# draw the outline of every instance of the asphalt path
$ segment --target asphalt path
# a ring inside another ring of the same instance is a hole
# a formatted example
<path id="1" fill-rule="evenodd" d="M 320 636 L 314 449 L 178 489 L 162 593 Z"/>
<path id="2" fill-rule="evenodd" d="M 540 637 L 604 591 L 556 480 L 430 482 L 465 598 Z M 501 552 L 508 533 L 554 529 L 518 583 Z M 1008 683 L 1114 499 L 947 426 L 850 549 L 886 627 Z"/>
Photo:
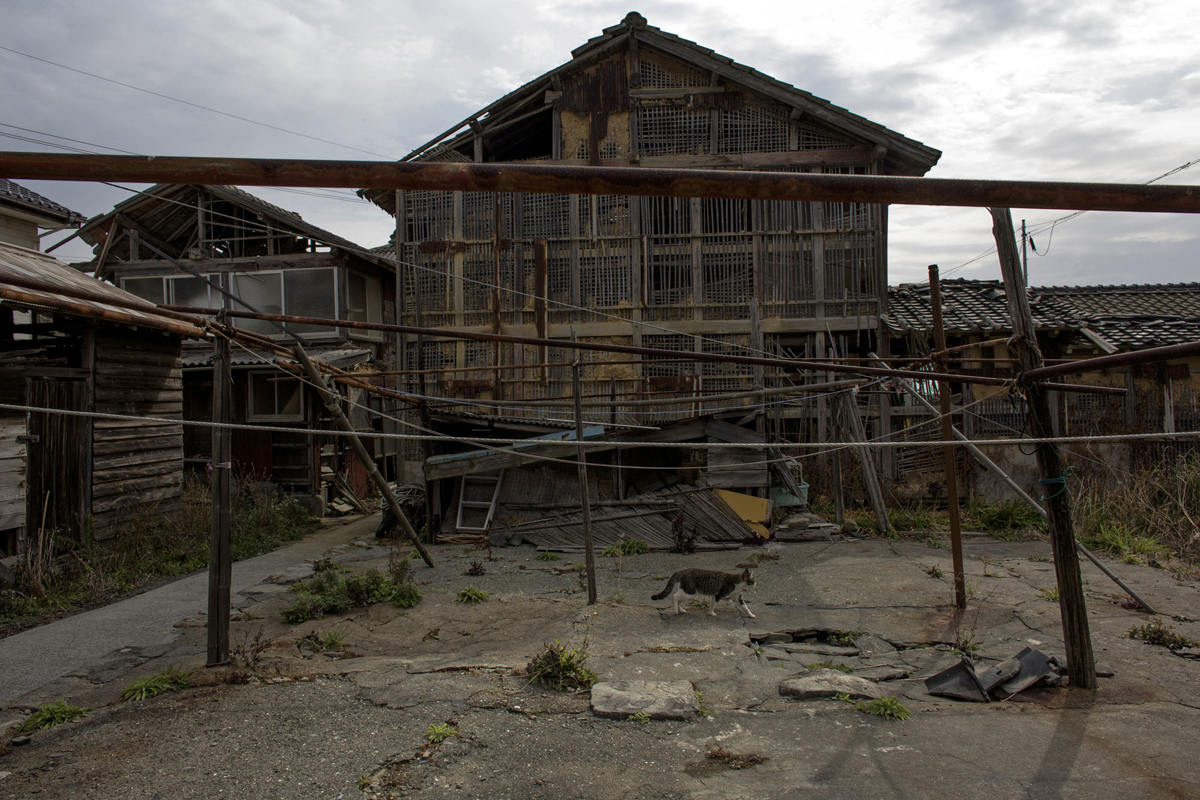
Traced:
<path id="1" fill-rule="evenodd" d="M 177 623 L 207 613 L 208 571 L 200 571 L 123 600 L 33 628 L 0 640 L 0 707 L 10 706 L 14 701 L 46 684 L 111 659 L 113 654 L 129 648 L 140 650 L 170 645 L 182 635 Z M 265 579 L 316 559 L 331 548 L 370 534 L 374 518 L 353 518 L 348 522 L 334 522 L 304 539 L 265 554 L 233 564 L 231 593 L 238 608 L 238 594 L 259 587 L 266 590 Z"/>

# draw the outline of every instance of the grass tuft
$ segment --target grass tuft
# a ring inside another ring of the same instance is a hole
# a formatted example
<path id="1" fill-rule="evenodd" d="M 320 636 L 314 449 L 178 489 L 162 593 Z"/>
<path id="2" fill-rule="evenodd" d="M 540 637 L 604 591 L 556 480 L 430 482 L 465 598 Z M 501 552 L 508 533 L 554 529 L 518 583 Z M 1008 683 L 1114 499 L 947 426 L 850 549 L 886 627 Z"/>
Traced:
<path id="1" fill-rule="evenodd" d="M 147 677 L 136 680 L 127 685 L 122 693 L 121 700 L 126 701 L 144 700 L 165 693 L 177 691 L 191 686 L 193 682 L 192 677 L 194 670 L 182 670 L 173 666 Z"/>
<path id="2" fill-rule="evenodd" d="M 477 605 L 488 601 L 489 597 L 488 592 L 473 586 L 468 586 L 460 590 L 456 598 L 456 602 L 473 605 Z"/>
<path id="3" fill-rule="evenodd" d="M 83 717 L 90 709 L 75 706 L 61 700 L 43 706 L 31 714 L 22 724 L 19 729 L 21 733 L 46 729 L 62 723 L 77 721 Z"/>

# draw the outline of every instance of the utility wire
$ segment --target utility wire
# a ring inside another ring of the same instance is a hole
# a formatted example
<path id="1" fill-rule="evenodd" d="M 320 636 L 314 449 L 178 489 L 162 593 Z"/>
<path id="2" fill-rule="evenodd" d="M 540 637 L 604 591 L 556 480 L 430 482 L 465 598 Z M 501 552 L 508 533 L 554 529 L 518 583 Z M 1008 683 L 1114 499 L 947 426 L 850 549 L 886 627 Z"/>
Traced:
<path id="1" fill-rule="evenodd" d="M 102 81 L 181 104 L 266 128 L 312 140 L 395 161 L 394 157 L 314 136 L 227 112 L 140 87 L 56 62 L 1 45 L 0 49 L 11 53 Z"/>

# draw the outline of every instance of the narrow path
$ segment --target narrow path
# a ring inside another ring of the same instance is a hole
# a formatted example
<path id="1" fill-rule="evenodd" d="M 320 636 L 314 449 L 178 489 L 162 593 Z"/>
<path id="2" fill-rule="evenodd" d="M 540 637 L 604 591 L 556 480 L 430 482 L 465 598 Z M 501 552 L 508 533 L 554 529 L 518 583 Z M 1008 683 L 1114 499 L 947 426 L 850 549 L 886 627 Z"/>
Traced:
<path id="1" fill-rule="evenodd" d="M 176 623 L 207 612 L 208 574 L 201 571 L 125 600 L 49 623 L 0 640 L 0 707 L 4 707 L 44 685 L 100 661 L 113 652 L 126 647 L 150 647 L 170 644 L 182 635 Z M 318 558 L 330 548 L 372 535 L 377 519 L 372 516 L 341 523 L 334 522 L 302 540 L 256 557 L 232 564 L 232 596 L 263 583 L 266 578 Z"/>

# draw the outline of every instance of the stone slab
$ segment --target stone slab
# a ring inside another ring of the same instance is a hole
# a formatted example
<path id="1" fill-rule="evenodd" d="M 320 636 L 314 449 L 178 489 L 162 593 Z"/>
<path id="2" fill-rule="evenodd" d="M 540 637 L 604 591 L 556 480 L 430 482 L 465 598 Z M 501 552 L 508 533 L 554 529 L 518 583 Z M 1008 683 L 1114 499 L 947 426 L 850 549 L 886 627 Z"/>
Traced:
<path id="1" fill-rule="evenodd" d="M 780 695 L 800 700 L 830 698 L 842 694 L 848 695 L 851 699 L 880 699 L 884 693 L 875 682 L 834 670 L 819 670 L 806 676 L 786 679 L 779 684 Z"/>
<path id="2" fill-rule="evenodd" d="M 633 715 L 644 713 L 651 719 L 693 720 L 699 717 L 699 707 L 697 697 L 691 683 L 687 681 L 675 681 L 659 682 L 630 680 L 599 683 L 592 687 L 591 702 L 593 713 L 601 717 L 617 719 L 626 719 Z"/>

